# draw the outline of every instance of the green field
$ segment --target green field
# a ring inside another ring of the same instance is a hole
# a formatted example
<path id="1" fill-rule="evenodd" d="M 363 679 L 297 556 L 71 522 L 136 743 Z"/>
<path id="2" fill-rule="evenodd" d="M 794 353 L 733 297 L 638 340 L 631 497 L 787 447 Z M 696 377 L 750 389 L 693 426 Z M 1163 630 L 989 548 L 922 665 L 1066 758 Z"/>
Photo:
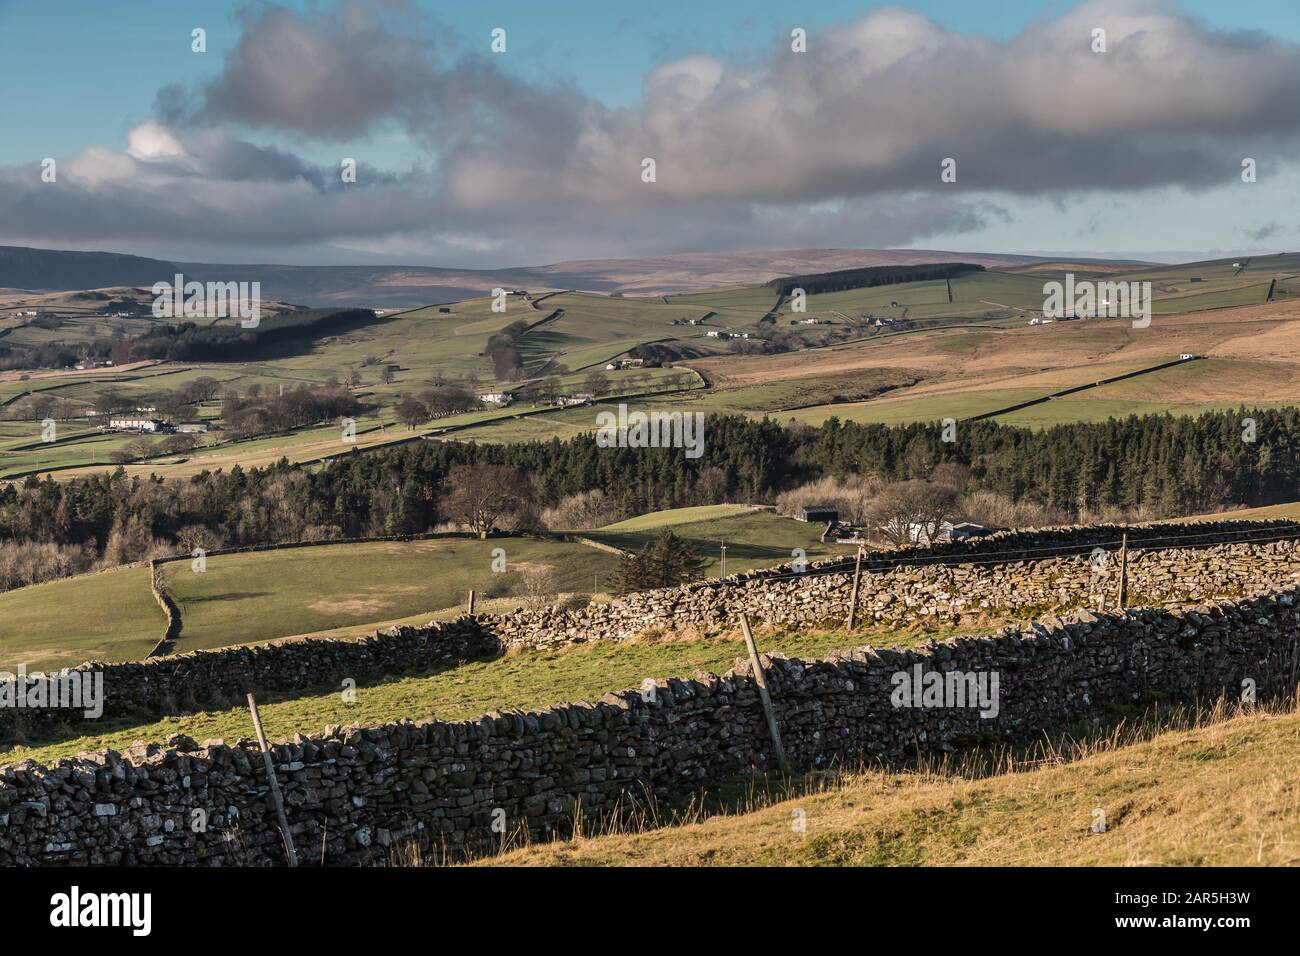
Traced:
<path id="1" fill-rule="evenodd" d="M 552 602 L 561 594 L 603 595 L 615 586 L 617 555 L 574 542 L 524 538 L 472 539 L 442 538 L 417 541 L 331 544 L 207 557 L 201 574 L 186 559 L 163 564 L 165 587 L 181 611 L 182 625 L 177 652 L 315 634 L 358 636 L 395 623 L 417 624 L 456 615 L 474 589 L 482 611 L 501 613 L 531 602 Z M 143 658 L 162 636 L 166 621 L 150 593 L 148 569 L 128 568 L 60 580 L 0 594 L 0 669 L 21 663 L 42 667 L 68 666 L 88 659 L 127 660 Z M 706 577 L 721 573 L 720 542 L 727 542 L 727 573 L 788 562 L 799 547 L 811 561 L 837 552 L 817 541 L 820 528 L 737 504 L 654 513 L 584 535 L 625 550 L 639 549 L 666 526 L 693 543 L 707 559 Z M 551 572 L 544 594 L 527 594 L 526 580 L 542 570 Z M 493 571 L 496 548 L 504 551 L 505 571 Z"/>
<path id="2" fill-rule="evenodd" d="M 923 396 L 912 399 L 885 400 L 862 403 L 842 403 L 797 410 L 777 416 L 782 421 L 793 421 L 818 426 L 830 418 L 861 423 L 906 424 L 914 422 L 937 422 L 950 417 L 958 421 L 1014 404 L 1040 397 L 1046 393 L 1047 389 L 983 389 Z"/>
<path id="3" fill-rule="evenodd" d="M 183 627 L 178 649 L 189 650 L 265 640 L 414 615 L 463 605 L 471 588 L 486 598 L 517 593 L 524 572 L 550 568 L 555 577 L 555 592 L 592 592 L 598 577 L 608 584 L 617 562 L 616 556 L 580 544 L 517 538 L 482 541 L 459 539 L 331 545 L 211 557 L 203 574 L 192 572 L 188 561 L 167 565 L 168 589 L 181 608 Z M 494 549 L 505 552 L 505 572 L 492 571 Z"/>
<path id="4" fill-rule="evenodd" d="M 708 561 L 704 571 L 707 577 L 721 576 L 722 544 L 726 546 L 726 574 L 788 563 L 796 559 L 795 550 L 800 548 L 809 562 L 852 552 L 851 548 L 821 544 L 819 538 L 824 526 L 797 521 L 768 511 L 731 511 L 742 506 L 724 505 L 727 511 L 701 519 L 698 515 L 708 515 L 714 508 L 677 509 L 639 517 L 584 534 L 593 539 L 629 551 L 638 551 L 666 528 L 693 544 Z"/>
<path id="5" fill-rule="evenodd" d="M 166 586 L 182 612 L 182 629 L 176 650 L 185 651 L 281 638 L 400 619 L 428 621 L 446 609 L 462 607 L 471 588 L 502 611 L 519 606 L 524 574 L 551 568 L 555 593 L 589 593 L 611 585 L 618 557 L 582 544 L 519 538 L 482 541 L 459 539 L 330 545 L 208 557 L 204 573 L 196 573 L 188 560 L 164 564 Z M 166 622 L 149 589 L 148 568 L 128 568 L 55 581 L 0 594 L 0 669 L 22 663 L 42 667 L 66 666 L 94 658 L 109 661 L 142 659 L 164 634 Z M 492 571 L 494 548 L 505 549 L 505 572 Z"/>
<path id="6" fill-rule="evenodd" d="M 12 670 L 22 663 L 33 669 L 48 669 L 76 664 L 88 660 L 134 660 L 144 658 L 163 636 L 167 621 L 151 594 L 149 568 L 136 566 L 39 584 L 0 594 L 0 670 Z"/>
<path id="7" fill-rule="evenodd" d="M 631 532 L 651 530 L 671 526 L 685 524 L 750 513 L 754 510 L 753 506 L 738 504 L 722 504 L 668 509 L 630 518 L 602 527 L 599 532 Z"/>

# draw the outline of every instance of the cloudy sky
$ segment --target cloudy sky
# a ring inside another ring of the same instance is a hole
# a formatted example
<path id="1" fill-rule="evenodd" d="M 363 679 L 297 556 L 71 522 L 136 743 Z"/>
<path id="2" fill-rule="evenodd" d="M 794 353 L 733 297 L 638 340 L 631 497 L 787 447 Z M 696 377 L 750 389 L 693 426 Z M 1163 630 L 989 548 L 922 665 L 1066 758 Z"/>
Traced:
<path id="1" fill-rule="evenodd" d="M 971 251 L 1203 257 L 1300 249 L 1300 5 L 1291 0 L 1090 0 L 1086 2 L 928 0 L 890 6 L 843 0 L 659 0 L 647 4 L 580 0 L 463 3 L 381 0 L 225 4 L 212 0 L 0 0 L 0 131 L 0 244 L 122 251 L 185 260 L 305 263 L 398 263 L 482 267 L 674 252 L 817 247 L 921 247 Z M 1242 182 L 1244 158 L 1256 160 L 1257 182 Z M 343 182 L 343 161 L 356 161 L 356 182 Z M 941 181 L 946 159 L 955 160 L 956 182 Z M 792 50 L 795 29 L 806 31 L 806 51 Z M 194 29 L 205 30 L 206 52 L 194 51 Z M 42 180 L 45 159 L 55 160 L 55 182 Z M 655 161 L 655 182 L 643 181 L 645 159 Z M 504 30 L 505 52 L 491 48 L 497 28 Z"/>

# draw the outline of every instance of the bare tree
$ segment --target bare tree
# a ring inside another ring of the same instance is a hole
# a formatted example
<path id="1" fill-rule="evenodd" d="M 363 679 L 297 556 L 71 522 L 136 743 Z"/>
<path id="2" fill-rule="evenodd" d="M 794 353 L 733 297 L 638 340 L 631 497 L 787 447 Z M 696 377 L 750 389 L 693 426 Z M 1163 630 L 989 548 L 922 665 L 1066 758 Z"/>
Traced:
<path id="1" fill-rule="evenodd" d="M 513 514 L 526 510 L 530 503 L 531 487 L 525 477 L 508 466 L 479 464 L 452 466 L 447 480 L 448 490 L 441 502 L 441 510 L 450 519 L 468 526 L 481 537 L 485 537 L 500 521 Z"/>
<path id="2" fill-rule="evenodd" d="M 876 498 L 869 511 L 870 523 L 890 542 L 900 546 L 937 541 L 943 523 L 956 516 L 960 498 L 956 490 L 949 486 L 917 479 L 887 485 Z"/>
<path id="3" fill-rule="evenodd" d="M 548 567 L 526 569 L 521 575 L 517 593 L 526 608 L 536 610 L 546 606 L 550 598 L 557 593 L 557 580 L 553 569 Z"/>

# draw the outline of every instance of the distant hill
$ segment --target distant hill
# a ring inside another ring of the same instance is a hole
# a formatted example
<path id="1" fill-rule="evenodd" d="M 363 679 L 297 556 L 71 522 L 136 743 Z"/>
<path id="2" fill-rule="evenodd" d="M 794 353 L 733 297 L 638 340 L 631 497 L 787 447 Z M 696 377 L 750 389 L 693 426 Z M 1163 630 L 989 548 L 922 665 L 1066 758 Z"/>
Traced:
<path id="1" fill-rule="evenodd" d="M 123 286 L 148 286 L 182 272 L 188 280 L 261 282 L 263 296 L 313 307 L 362 306 L 389 309 L 455 301 L 488 294 L 496 287 L 534 291 L 574 290 L 632 295 L 655 295 L 761 283 L 787 276 L 875 267 L 962 262 L 992 268 L 1024 268 L 1052 260 L 1029 256 L 915 250 L 827 249 L 694 253 L 642 258 L 579 260 L 544 265 L 482 270 L 396 265 L 362 266 L 306 266 L 173 262 L 113 253 L 55 251 L 0 246 L 0 287 L 42 291 L 64 291 Z"/>
<path id="2" fill-rule="evenodd" d="M 124 286 L 150 285 L 177 272 L 177 267 L 172 263 L 131 255 L 101 252 L 70 252 L 6 246 L 0 246 L 0 287 L 40 291 L 65 291 Z"/>

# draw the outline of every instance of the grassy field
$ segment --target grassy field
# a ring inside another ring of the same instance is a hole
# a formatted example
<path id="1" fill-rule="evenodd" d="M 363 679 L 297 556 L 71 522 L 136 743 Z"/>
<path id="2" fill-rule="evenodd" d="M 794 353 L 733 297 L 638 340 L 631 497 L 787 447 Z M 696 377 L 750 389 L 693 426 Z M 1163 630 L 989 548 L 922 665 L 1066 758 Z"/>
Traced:
<path id="1" fill-rule="evenodd" d="M 648 677 L 691 676 L 697 669 L 723 673 L 746 653 L 743 640 L 734 634 L 717 638 L 644 642 L 598 642 L 552 650 L 525 650 L 489 661 L 468 664 L 432 675 L 413 677 L 357 688 L 355 703 L 346 703 L 335 688 L 288 699 L 259 698 L 259 711 L 269 740 L 290 739 L 296 732 L 315 733 L 329 723 L 383 723 L 402 719 L 463 719 L 494 710 L 540 708 L 582 699 L 597 699 L 608 691 L 637 686 Z M 232 740 L 252 734 L 246 709 L 241 705 L 228 710 L 173 717 L 146 724 L 107 725 L 97 735 L 0 752 L 0 762 L 9 764 L 29 757 L 44 762 L 90 749 L 124 748 L 136 740 L 161 741 L 174 732 L 186 733 L 200 741 L 211 737 Z M 953 634 L 948 631 L 859 629 L 850 635 L 840 632 L 759 632 L 763 651 L 817 658 L 832 650 L 864 644 L 903 646 L 932 638 L 942 639 Z"/>
<path id="2" fill-rule="evenodd" d="M 80 663 L 87 660 L 132 660 L 144 658 L 163 636 L 167 621 L 150 592 L 150 571 L 145 567 L 119 569 L 39 584 L 0 594 L 0 670 L 12 670 L 22 663 L 33 669 L 46 669 Z"/>
<path id="3" fill-rule="evenodd" d="M 462 608 L 472 587 L 485 602 L 484 610 L 512 610 L 524 601 L 519 595 L 524 573 L 550 568 L 556 593 L 601 591 L 612 583 L 618 557 L 577 543 L 513 538 L 482 541 L 460 539 L 332 545 L 209 557 L 203 574 L 192 571 L 189 560 L 164 564 L 165 585 L 182 612 L 182 632 L 176 649 L 185 651 L 325 632 L 372 633 L 380 623 L 424 623 Z M 55 581 L 0 594 L 0 670 L 22 663 L 45 668 L 77 664 L 89 659 L 114 661 L 142 659 L 161 637 L 167 624 L 149 589 L 147 568 L 127 568 Z M 505 549 L 506 571 L 492 571 L 494 548 Z"/>
<path id="4" fill-rule="evenodd" d="M 750 513 L 754 510 L 754 506 L 739 504 L 724 504 L 667 509 L 627 519 L 602 527 L 599 531 L 624 533 L 651 530 L 676 525 L 685 524 Z"/>
<path id="5" fill-rule="evenodd" d="M 618 560 L 611 554 L 578 544 L 514 538 L 489 540 L 437 539 L 424 541 L 347 544 L 209 557 L 205 573 L 193 573 L 187 561 L 167 565 L 168 589 L 181 608 L 183 627 L 178 649 L 188 650 L 259 641 L 426 613 L 463 605 L 471 588 L 487 598 L 517 592 L 524 572 L 548 569 L 554 574 L 555 592 L 593 592 L 597 577 L 609 583 Z M 506 572 L 492 571 L 494 549 L 504 549 Z"/>
<path id="6" fill-rule="evenodd" d="M 524 578 L 532 572 L 548 570 L 552 576 L 545 599 L 561 594 L 603 595 L 615 584 L 618 556 L 577 543 L 525 538 L 459 539 L 338 544 L 207 557 L 205 572 L 194 572 L 188 560 L 164 564 L 165 586 L 182 613 L 178 652 L 307 635 L 360 636 L 397 623 L 420 624 L 457 615 L 472 588 L 483 612 L 506 612 L 525 604 Z M 129 660 L 142 658 L 162 636 L 166 621 L 150 594 L 148 569 L 130 568 L 70 578 L 0 594 L 0 667 L 73 665 L 88 659 Z M 811 561 L 838 552 L 817 541 L 820 528 L 740 505 L 660 511 L 585 535 L 627 550 L 637 550 L 667 526 L 696 545 L 706 559 L 705 576 L 721 573 L 719 543 L 726 540 L 728 573 L 788 562 L 799 547 Z M 493 571 L 495 549 L 504 550 L 505 572 Z"/>
<path id="7" fill-rule="evenodd" d="M 768 511 L 735 512 L 729 511 L 700 520 L 695 515 L 708 513 L 711 509 L 678 509 L 640 517 L 595 531 L 585 532 L 586 536 L 628 551 L 638 551 L 648 543 L 664 528 L 670 528 L 677 535 L 692 543 L 706 560 L 705 577 L 716 577 L 721 575 L 722 543 L 726 544 L 726 570 L 728 574 L 792 562 L 797 548 L 809 562 L 854 551 L 851 547 L 824 545 L 819 539 L 824 526 L 797 521 Z M 732 509 L 739 506 L 717 506 Z"/>
<path id="8" fill-rule="evenodd" d="M 829 405 L 783 413 L 775 417 L 782 421 L 792 421 L 817 426 L 833 417 L 842 420 L 862 423 L 905 424 L 915 422 L 940 421 L 946 418 L 963 419 L 1042 396 L 1043 392 L 1037 389 L 1002 389 L 998 390 L 973 390 L 903 399 Z"/>
<path id="9" fill-rule="evenodd" d="M 1294 865 L 1300 861 L 1300 808 L 1293 783 L 1300 770 L 1300 714 L 1259 713 L 1167 732 L 1124 746 L 1100 746 L 1083 758 L 1037 769 L 973 777 L 940 765 L 908 773 L 865 772 L 838 779 L 824 777 L 801 781 L 803 791 L 789 799 L 754 800 L 761 808 L 633 834 L 602 836 L 530 847 L 481 862 L 500 865 L 583 866 L 1210 866 Z M 1095 808 L 1105 813 L 1106 832 L 1092 832 Z M 795 832 L 794 819 L 804 820 L 804 832 Z"/>

